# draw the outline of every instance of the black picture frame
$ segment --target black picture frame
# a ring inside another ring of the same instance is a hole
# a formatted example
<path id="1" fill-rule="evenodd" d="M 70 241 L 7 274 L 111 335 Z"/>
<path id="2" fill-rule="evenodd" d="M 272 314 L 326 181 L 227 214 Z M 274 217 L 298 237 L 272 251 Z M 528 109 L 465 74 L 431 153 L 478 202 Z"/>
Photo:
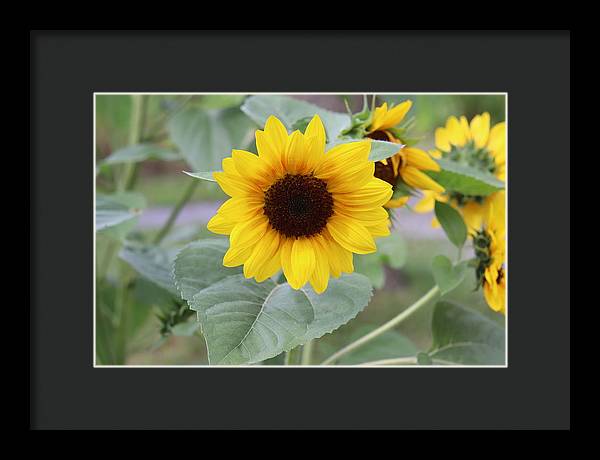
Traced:
<path id="1" fill-rule="evenodd" d="M 30 295 L 29 324 L 30 429 L 570 429 L 570 121 L 571 35 L 566 31 L 120 31 L 30 31 Z M 286 369 L 143 369 L 93 368 L 92 350 L 93 132 L 93 92 L 144 92 L 242 92 L 508 92 L 510 261 L 508 369 Z"/>

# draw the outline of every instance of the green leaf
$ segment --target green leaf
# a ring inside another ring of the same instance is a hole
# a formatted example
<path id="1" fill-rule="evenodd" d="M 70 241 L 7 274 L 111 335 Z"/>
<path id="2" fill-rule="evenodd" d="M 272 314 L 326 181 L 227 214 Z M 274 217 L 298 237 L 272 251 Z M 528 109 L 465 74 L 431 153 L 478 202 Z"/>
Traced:
<path id="1" fill-rule="evenodd" d="M 371 288 L 369 279 L 357 273 L 330 280 L 328 289 L 321 295 L 316 294 L 309 285 L 299 290 L 292 289 L 287 283 L 278 285 L 271 280 L 258 283 L 241 275 L 229 276 L 197 293 L 190 303 L 190 307 L 198 312 L 198 316 L 207 345 L 210 364 L 236 364 L 255 363 L 270 358 L 331 332 L 355 317 L 370 302 Z"/>
<path id="2" fill-rule="evenodd" d="M 324 125 L 326 132 L 328 141 L 331 142 L 336 139 L 343 129 L 350 125 L 350 116 L 347 114 L 332 112 L 305 101 L 287 96 L 273 95 L 257 95 L 248 97 L 240 109 L 257 124 L 262 128 L 265 124 L 269 116 L 273 115 L 279 119 L 286 127 L 290 131 L 294 128 L 299 121 L 318 114 Z"/>
<path id="3" fill-rule="evenodd" d="M 467 237 L 467 228 L 460 213 L 450 205 L 436 200 L 435 205 L 435 214 L 437 218 L 449 239 L 454 245 L 460 248 L 464 245 Z"/>
<path id="4" fill-rule="evenodd" d="M 194 170 L 207 171 L 220 169 L 222 160 L 231 155 L 232 148 L 245 149 L 251 142 L 252 124 L 238 108 L 221 110 L 205 110 L 195 107 L 191 107 L 175 115 L 168 124 L 168 129 L 172 140 L 179 148 L 186 161 Z"/>
<path id="5" fill-rule="evenodd" d="M 437 255 L 432 262 L 432 271 L 434 279 L 440 290 L 441 295 L 444 295 L 458 287 L 464 279 L 467 266 L 465 263 L 460 263 L 455 266 L 453 266 L 451 261 L 446 257 L 442 255 Z"/>
<path id="6" fill-rule="evenodd" d="M 505 363 L 505 331 L 502 326 L 478 312 L 449 302 L 441 301 L 436 304 L 432 320 L 433 347 L 429 352 L 430 357 L 435 360 L 441 360 L 459 364 L 486 365 L 501 365 Z"/>
<path id="7" fill-rule="evenodd" d="M 217 171 L 196 172 L 192 172 L 182 171 L 189 176 L 203 180 L 207 181 L 216 182 L 212 174 Z"/>
<path id="8" fill-rule="evenodd" d="M 447 190 L 457 192 L 465 195 L 480 196 L 486 196 L 496 191 L 503 189 L 505 184 L 490 173 L 484 172 L 470 166 L 444 159 L 440 159 L 436 160 L 441 167 L 441 171 L 427 171 L 426 173 Z"/>
<path id="9" fill-rule="evenodd" d="M 136 193 L 118 193 L 110 195 L 96 194 L 96 229 L 98 232 L 107 230 L 132 221 L 137 218 L 146 205 L 143 195 Z"/>
<path id="10" fill-rule="evenodd" d="M 181 156 L 177 153 L 165 148 L 156 145 L 148 144 L 137 144 L 114 151 L 111 155 L 102 161 L 102 165 L 106 165 L 135 162 L 140 162 L 151 159 L 166 161 L 180 160 Z"/>
<path id="11" fill-rule="evenodd" d="M 390 142 L 375 140 L 371 140 L 371 149 L 369 157 L 369 161 L 378 161 L 389 158 L 393 156 L 400 151 L 403 145 Z"/>
<path id="12" fill-rule="evenodd" d="M 178 253 L 175 259 L 173 267 L 173 274 L 176 287 L 184 300 L 190 301 L 196 293 L 209 286 L 229 276 L 238 274 L 242 272 L 241 267 L 231 268 L 223 267 L 223 257 L 229 246 L 228 240 L 224 238 L 211 238 L 197 241 L 189 244 Z"/>
<path id="13" fill-rule="evenodd" d="M 361 347 L 341 358 L 337 363 L 343 365 L 351 365 L 386 359 L 415 356 L 418 352 L 418 350 L 412 341 L 397 331 L 387 331 Z M 349 336 L 348 343 L 351 343 L 374 330 L 378 327 L 374 325 L 361 325 Z"/>
<path id="14" fill-rule="evenodd" d="M 125 261 L 141 275 L 148 280 L 168 291 L 176 296 L 179 294 L 174 282 L 172 272 L 172 267 L 176 252 L 176 250 L 168 250 L 154 246 L 137 246 L 129 245 L 124 247 L 119 253 L 119 257 Z"/>

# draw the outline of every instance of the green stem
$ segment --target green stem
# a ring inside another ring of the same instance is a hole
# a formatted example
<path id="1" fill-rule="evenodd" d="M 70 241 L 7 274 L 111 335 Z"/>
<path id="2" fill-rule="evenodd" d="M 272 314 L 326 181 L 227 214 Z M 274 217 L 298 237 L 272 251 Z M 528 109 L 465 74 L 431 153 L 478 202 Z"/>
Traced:
<path id="1" fill-rule="evenodd" d="M 192 179 L 187 188 L 185 192 L 181 197 L 175 206 L 172 210 L 167 220 L 163 226 L 159 231 L 154 240 L 154 244 L 159 244 L 171 229 L 175 222 L 177 217 L 185 205 L 189 200 L 192 196 L 196 188 L 200 182 L 200 180 Z"/>
<path id="2" fill-rule="evenodd" d="M 332 355 L 320 364 L 326 365 L 335 363 L 338 359 L 364 345 L 382 334 L 395 327 L 405 320 L 435 297 L 439 292 L 439 288 L 435 285 L 422 297 L 395 317 L 375 330 L 343 348 Z"/>
<path id="3" fill-rule="evenodd" d="M 122 283 L 117 293 L 116 302 L 116 306 L 118 314 L 118 321 L 116 328 L 115 364 L 121 365 L 125 364 L 127 348 L 127 333 L 129 317 L 128 313 L 129 285 L 132 277 L 127 267 L 122 266 L 120 272 L 120 276 Z"/>
<path id="4" fill-rule="evenodd" d="M 284 365 L 291 365 L 292 359 L 292 350 L 289 351 L 284 354 Z"/>
<path id="5" fill-rule="evenodd" d="M 105 251 L 104 256 L 98 270 L 97 278 L 99 284 L 105 279 L 108 273 L 109 268 L 113 258 L 118 248 L 118 244 L 114 241 L 110 241 Z"/>
<path id="6" fill-rule="evenodd" d="M 311 361 L 312 354 L 314 342 L 312 340 L 308 342 L 303 346 L 303 347 L 301 359 L 301 365 L 310 365 Z"/>
<path id="7" fill-rule="evenodd" d="M 418 363 L 418 362 L 416 357 L 406 357 L 402 358 L 394 358 L 374 361 L 362 363 L 356 366 L 374 366 L 397 365 L 414 365 Z"/>
<path id="8" fill-rule="evenodd" d="M 418 361 L 417 357 L 404 357 L 402 358 L 396 358 L 386 359 L 368 362 L 358 364 L 357 366 L 375 366 L 398 365 L 417 365 Z M 441 360 L 432 358 L 431 361 L 433 364 L 444 365 L 455 365 L 456 363 L 444 360 Z"/>
<path id="9" fill-rule="evenodd" d="M 118 271 L 118 277 L 120 284 L 116 299 L 116 310 L 118 314 L 118 322 L 116 326 L 115 349 L 115 358 L 116 364 L 123 364 L 126 362 L 127 342 L 127 333 L 129 317 L 128 304 L 130 293 L 130 283 L 133 277 L 131 270 L 127 266 L 122 266 Z M 140 142 L 143 131 L 143 125 L 145 122 L 145 110 L 146 106 L 144 97 L 140 95 L 132 95 L 132 107 L 129 132 L 128 145 L 134 145 Z M 131 162 L 126 164 L 122 174 L 119 178 L 118 190 L 123 191 L 129 189 L 133 183 L 137 166 Z M 110 263 L 116 251 L 110 253 L 110 258 L 106 263 Z"/>
<path id="10" fill-rule="evenodd" d="M 298 355 L 299 347 L 297 347 L 285 353 L 284 361 L 284 365 L 294 365 L 298 364 Z"/>
<path id="11" fill-rule="evenodd" d="M 132 105 L 130 123 L 130 128 L 128 141 L 128 145 L 134 145 L 139 142 L 142 134 L 142 124 L 144 120 L 144 111 L 145 105 L 143 96 L 139 95 L 132 95 Z M 130 162 L 125 165 L 123 171 L 119 179 L 118 190 L 122 191 L 126 190 L 131 181 L 131 177 L 135 172 L 135 164 Z"/>

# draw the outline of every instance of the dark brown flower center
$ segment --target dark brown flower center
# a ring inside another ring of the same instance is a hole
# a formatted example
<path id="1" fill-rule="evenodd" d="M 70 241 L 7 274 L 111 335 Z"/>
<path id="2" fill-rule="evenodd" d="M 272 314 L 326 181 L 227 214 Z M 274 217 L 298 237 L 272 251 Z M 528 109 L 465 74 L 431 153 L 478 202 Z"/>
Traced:
<path id="1" fill-rule="evenodd" d="M 383 180 L 394 186 L 397 184 L 398 178 L 397 174 L 395 174 L 393 165 L 391 159 L 388 159 L 387 164 L 385 164 L 379 161 L 375 163 L 375 177 Z M 383 141 L 392 142 L 386 132 L 382 130 L 378 130 L 371 133 L 367 135 L 367 137 L 375 140 L 379 140 Z M 402 160 L 400 157 L 400 163 L 399 167 L 401 166 Z"/>
<path id="2" fill-rule="evenodd" d="M 367 137 L 376 140 L 378 140 L 390 142 L 390 141 L 389 137 L 386 132 L 382 130 L 378 130 L 371 133 L 367 135 Z"/>
<path id="3" fill-rule="evenodd" d="M 325 227 L 329 218 L 333 215 L 333 199 L 331 194 L 327 189 L 326 182 L 311 175 L 294 175 L 288 174 L 275 182 L 265 193 L 264 212 L 273 228 L 280 233 L 289 237 L 304 237 L 319 234 Z"/>
<path id="4" fill-rule="evenodd" d="M 395 186 L 397 182 L 398 177 L 394 172 L 394 168 L 391 159 L 387 159 L 387 164 L 385 164 L 380 161 L 375 162 L 375 171 L 374 176 L 378 178 L 387 182 L 393 186 Z"/>

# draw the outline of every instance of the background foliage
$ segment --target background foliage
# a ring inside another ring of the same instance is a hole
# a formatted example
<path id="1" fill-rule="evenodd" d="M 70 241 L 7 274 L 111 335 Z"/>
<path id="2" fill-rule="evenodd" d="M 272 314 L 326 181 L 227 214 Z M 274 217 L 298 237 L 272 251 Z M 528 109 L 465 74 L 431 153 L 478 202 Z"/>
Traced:
<path id="1" fill-rule="evenodd" d="M 128 95 L 98 95 L 96 101 L 97 208 L 97 265 L 96 344 L 98 364 L 207 364 L 207 350 L 193 312 L 178 294 L 170 269 L 179 250 L 189 242 L 214 237 L 204 226 L 226 196 L 216 184 L 188 177 L 183 171 L 208 171 L 220 168 L 220 162 L 233 147 L 254 150 L 253 132 L 273 110 L 292 130 L 313 112 L 315 103 L 323 120 L 330 119 L 328 139 L 342 130 L 347 116 L 343 96 L 293 96 L 305 101 L 291 109 L 277 96 L 269 106 L 259 99 L 248 99 L 242 95 L 159 95 L 145 96 L 138 138 L 131 147 L 132 121 L 137 109 Z M 503 319 L 489 310 L 480 292 L 474 292 L 475 278 L 471 270 L 452 269 L 443 258 L 433 258 L 441 254 L 455 260 L 456 249 L 441 230 L 430 227 L 431 216 L 417 214 L 408 209 L 400 209 L 394 220 L 397 231 L 387 240 L 380 240 L 378 254 L 355 256 L 356 271 L 366 275 L 376 289 L 368 306 L 354 320 L 315 342 L 313 352 L 315 361 L 320 362 L 334 351 L 386 321 L 417 299 L 435 283 L 449 287 L 441 307 L 422 309 L 396 329 L 387 332 L 366 347 L 345 356 L 340 365 L 404 356 L 413 356 L 421 350 L 433 350 L 430 356 L 457 362 L 467 355 L 476 361 L 494 363 L 503 361 L 503 347 L 499 346 Z M 465 115 L 469 118 L 484 111 L 490 112 L 493 123 L 504 120 L 504 96 L 417 95 L 409 96 L 379 96 L 379 101 L 398 102 L 410 97 L 414 102 L 415 132 L 421 137 L 418 146 L 427 149 L 433 146 L 432 132 L 451 115 Z M 478 335 L 462 337 L 458 343 L 451 327 L 462 322 L 469 325 L 474 321 L 487 332 L 485 344 Z M 174 207 L 187 194 L 189 200 L 166 235 L 159 234 Z M 353 111 L 361 111 L 363 97 L 353 95 L 346 98 Z M 282 364 L 282 354 L 266 360 L 262 364 Z M 454 231 L 458 240 L 462 239 L 461 228 Z M 467 315 L 458 305 L 468 305 Z M 457 354 L 457 343 L 466 348 Z M 449 316 L 453 321 L 440 321 Z"/>

